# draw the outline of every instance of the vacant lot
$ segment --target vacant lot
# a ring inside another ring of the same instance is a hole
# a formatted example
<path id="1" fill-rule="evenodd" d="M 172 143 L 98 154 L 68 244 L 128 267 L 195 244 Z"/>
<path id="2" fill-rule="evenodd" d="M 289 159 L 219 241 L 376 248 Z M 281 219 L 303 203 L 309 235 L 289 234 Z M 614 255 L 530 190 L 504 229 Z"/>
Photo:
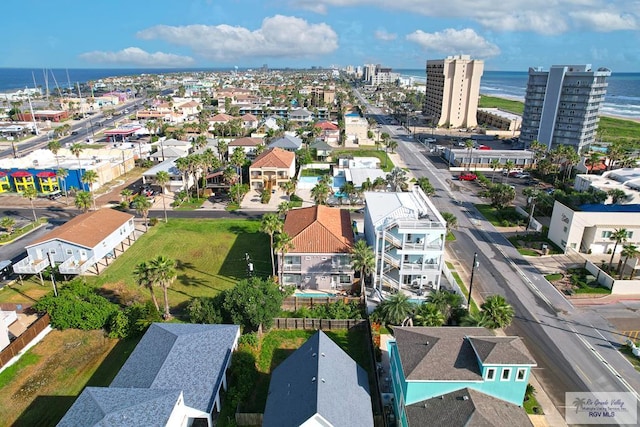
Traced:
<path id="1" fill-rule="evenodd" d="M 394 165 L 393 163 L 385 152 L 383 147 L 383 150 L 367 149 L 350 149 L 346 148 L 342 149 L 333 151 L 332 156 L 335 160 L 336 159 L 341 156 L 366 157 L 376 157 L 381 161 L 380 166 L 384 172 L 389 172 L 393 169 Z"/>
<path id="2" fill-rule="evenodd" d="M 150 260 L 161 254 L 177 261 L 177 278 L 171 285 L 169 292 L 170 306 L 179 313 L 186 303 L 193 297 L 212 296 L 233 286 L 239 280 L 247 277 L 247 253 L 254 264 L 255 275 L 268 276 L 271 272 L 268 235 L 259 232 L 260 222 L 253 220 L 189 220 L 171 219 L 167 224 L 161 223 L 153 227 L 97 277 L 87 278 L 89 283 L 99 286 L 118 297 L 123 303 L 150 298 L 148 291 L 137 286 L 132 273 L 138 263 Z"/>
<path id="3" fill-rule="evenodd" d="M 47 335 L 43 341 L 33 348 L 16 364 L 0 374 L 0 426 L 53 426 L 61 419 L 85 386 L 108 386 L 139 340 L 122 341 L 106 338 L 103 331 L 84 331 L 74 330 L 58 331 L 54 330 Z"/>

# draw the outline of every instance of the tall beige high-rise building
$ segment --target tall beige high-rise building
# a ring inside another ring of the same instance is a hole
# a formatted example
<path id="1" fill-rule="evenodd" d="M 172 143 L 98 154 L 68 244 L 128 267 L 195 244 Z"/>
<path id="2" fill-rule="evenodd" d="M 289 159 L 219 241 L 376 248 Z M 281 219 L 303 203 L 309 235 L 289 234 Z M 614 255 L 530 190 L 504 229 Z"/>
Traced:
<path id="1" fill-rule="evenodd" d="M 424 116 L 438 126 L 448 126 L 454 128 L 477 126 L 477 111 L 481 77 L 483 73 L 484 61 L 480 60 L 472 60 L 469 55 L 448 56 L 445 60 L 428 60 L 426 64 L 426 99 L 423 111 Z"/>

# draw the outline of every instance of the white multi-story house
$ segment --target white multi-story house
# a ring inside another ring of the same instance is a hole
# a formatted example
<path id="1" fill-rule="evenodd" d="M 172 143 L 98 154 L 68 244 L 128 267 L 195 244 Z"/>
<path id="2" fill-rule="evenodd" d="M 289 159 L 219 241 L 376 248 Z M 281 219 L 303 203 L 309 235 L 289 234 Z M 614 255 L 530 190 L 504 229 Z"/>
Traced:
<path id="1" fill-rule="evenodd" d="M 368 244 L 374 248 L 376 259 L 374 287 L 400 290 L 402 288 L 419 290 L 439 289 L 441 273 L 443 264 L 446 232 L 446 221 L 421 189 L 416 186 L 409 192 L 365 192 L 366 204 L 364 222 L 365 235 Z"/>

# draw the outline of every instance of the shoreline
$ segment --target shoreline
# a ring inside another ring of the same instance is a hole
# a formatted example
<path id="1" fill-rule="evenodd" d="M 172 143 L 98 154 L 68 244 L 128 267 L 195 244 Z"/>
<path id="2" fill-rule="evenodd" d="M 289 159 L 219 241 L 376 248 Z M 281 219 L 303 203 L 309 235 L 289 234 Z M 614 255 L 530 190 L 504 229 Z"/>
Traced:
<path id="1" fill-rule="evenodd" d="M 598 113 L 598 117 L 605 117 L 613 119 L 629 121 L 636 123 L 640 123 L 640 117 L 635 118 L 623 116 L 618 116 L 610 114 Z M 516 96 L 503 95 L 497 96 L 499 95 L 492 95 L 480 93 L 481 96 L 503 99 L 503 100 L 514 101 L 524 103 L 524 98 Z"/>

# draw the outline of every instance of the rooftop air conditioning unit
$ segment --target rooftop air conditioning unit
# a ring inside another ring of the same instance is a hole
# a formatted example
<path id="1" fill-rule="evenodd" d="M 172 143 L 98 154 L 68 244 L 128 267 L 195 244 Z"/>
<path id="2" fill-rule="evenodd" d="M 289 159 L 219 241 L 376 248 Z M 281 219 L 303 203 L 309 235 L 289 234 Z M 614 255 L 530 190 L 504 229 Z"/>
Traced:
<path id="1" fill-rule="evenodd" d="M 39 162 L 38 160 L 33 160 L 33 165 L 36 166 L 40 163 Z"/>

